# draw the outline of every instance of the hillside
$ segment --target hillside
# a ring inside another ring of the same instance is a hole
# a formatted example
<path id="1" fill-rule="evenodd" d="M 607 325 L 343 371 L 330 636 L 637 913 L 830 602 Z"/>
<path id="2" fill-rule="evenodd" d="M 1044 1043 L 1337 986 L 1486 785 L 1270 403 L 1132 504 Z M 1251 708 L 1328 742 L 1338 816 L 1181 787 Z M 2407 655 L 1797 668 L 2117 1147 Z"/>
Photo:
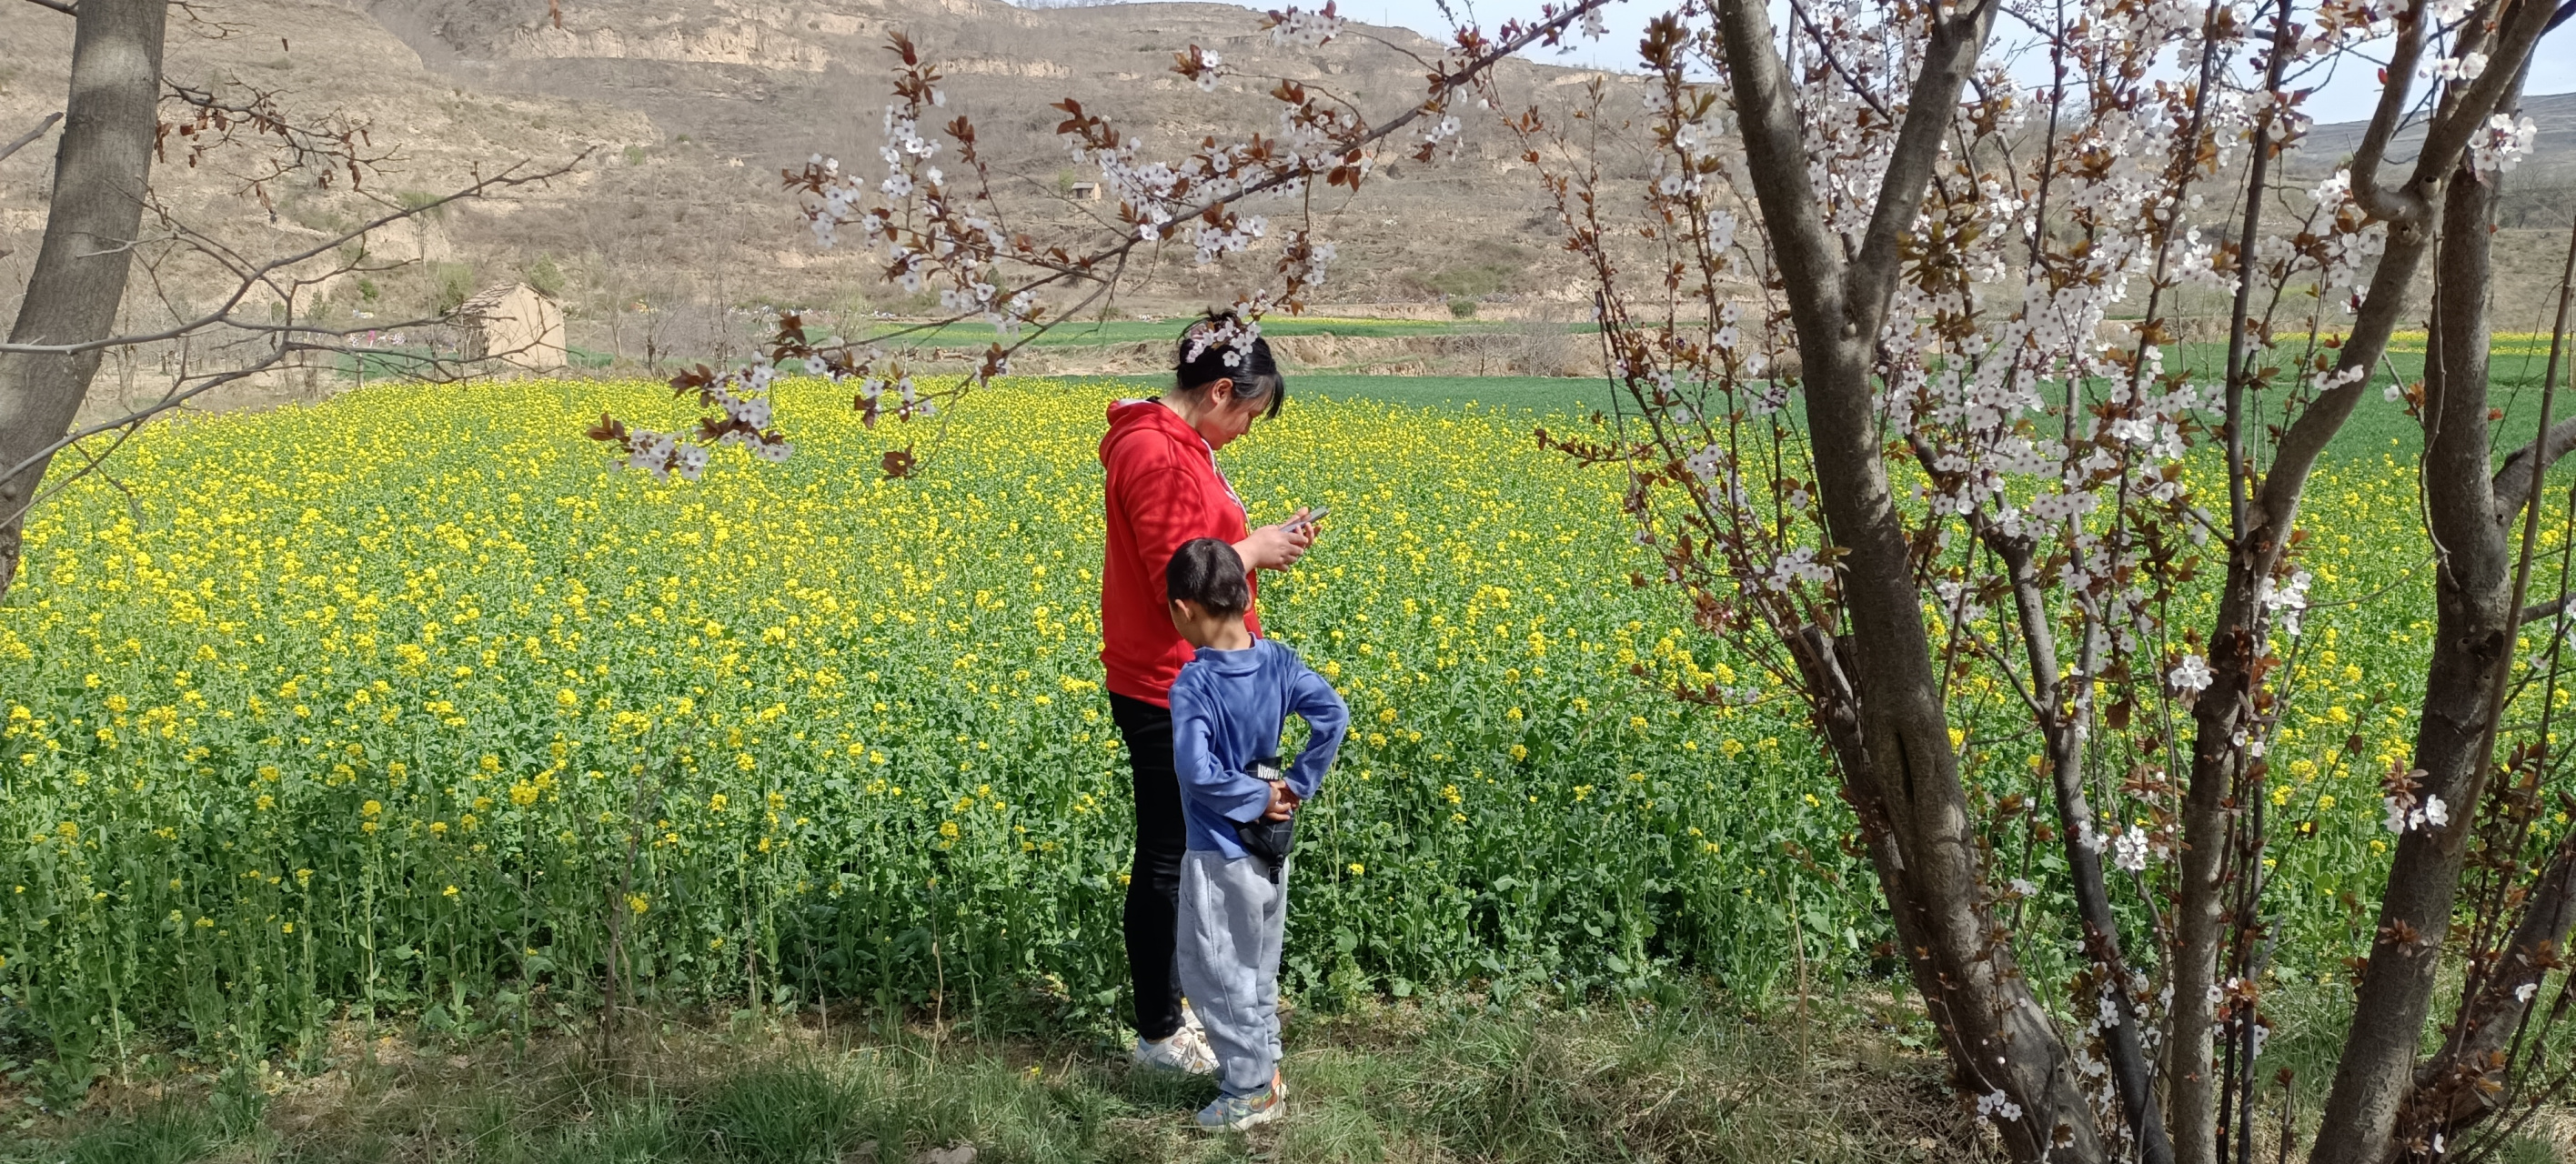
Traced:
<path id="1" fill-rule="evenodd" d="M 2505 180 L 2501 220 L 2506 227 L 2566 227 L 2571 212 L 2576 212 L 2576 93 L 2526 96 L 2520 113 L 2532 119 L 2539 131 L 2532 154 L 2521 161 Z M 2298 171 L 2316 175 L 2349 159 L 2359 144 L 2368 123 L 2356 121 L 2318 125 L 2309 133 L 2298 154 Z M 2411 163 L 2422 145 L 2424 122 L 2418 117 L 2394 135 L 2389 153 L 2391 163 Z"/>
<path id="2" fill-rule="evenodd" d="M 165 165 L 155 179 L 175 215 L 250 253 L 279 249 L 520 160 L 552 165 L 591 150 L 573 174 L 513 198 L 457 207 L 378 241 L 376 252 L 418 263 L 373 277 L 380 298 L 361 299 L 351 279 L 322 290 L 349 312 L 412 313 L 496 278 L 539 275 L 561 283 L 576 347 L 643 358 L 737 354 L 751 327 L 740 309 L 767 302 L 860 311 L 911 308 L 845 253 L 816 251 L 777 175 L 815 152 L 860 159 L 874 153 L 891 74 L 884 38 L 900 29 L 946 66 L 950 110 L 976 119 L 1003 210 L 1021 224 L 1072 224 L 1103 209 L 1064 197 L 1080 172 L 1055 139 L 1053 102 L 1070 96 L 1152 143 L 1269 127 L 1277 105 L 1263 93 L 1280 76 L 1332 89 L 1382 118 L 1415 95 L 1431 43 L 1405 30 L 1363 27 L 1320 50 L 1274 51 L 1250 10 L 1215 4 L 1154 4 L 1028 11 L 992 0 L 796 0 L 792 3 L 566 0 L 558 30 L 541 0 L 212 0 L 191 26 L 175 16 L 168 71 L 184 83 L 275 89 L 302 116 L 350 115 L 396 154 L 362 191 L 274 187 L 275 214 L 266 214 L 217 154 L 200 170 Z M 1542 193 L 1491 122 L 1471 126 L 1463 155 L 1422 171 L 1408 161 L 1355 197 L 1317 194 L 1312 207 L 1342 244 L 1333 297 L 1434 310 L 1453 294 L 1576 305 L 1586 298 L 1561 260 Z M 34 12 L 1 27 L 0 125 L 26 125 L 60 104 L 72 22 Z M 0 171 L 0 269 L 30 260 L 41 221 L 49 151 L 31 148 Z M 1166 314 L 1232 297 L 1228 275 L 1195 268 L 1186 254 L 1155 257 L 1126 294 L 1129 311 Z M 1514 61 L 1501 71 L 1508 99 L 1562 109 L 1592 74 Z M 1193 43 L 1222 51 L 1238 74 L 1210 94 L 1169 73 L 1170 53 Z M 1497 301 L 1488 315 L 1528 310 Z"/>
<path id="3" fill-rule="evenodd" d="M 950 110 L 977 121 L 1002 213 L 1022 229 L 1075 225 L 1108 209 L 1066 197 L 1073 183 L 1097 176 L 1074 165 L 1056 136 L 1054 102 L 1069 96 L 1128 132 L 1165 146 L 1271 126 L 1276 105 L 1263 92 L 1280 77 L 1330 89 L 1380 118 L 1411 100 L 1434 44 L 1407 30 L 1360 25 L 1320 50 L 1274 50 L 1250 9 L 1203 2 L 1025 9 L 995 0 L 563 0 L 558 28 L 543 0 L 207 0 L 175 15 L 167 71 L 185 84 L 274 91 L 301 118 L 350 117 L 388 157 L 358 190 L 292 181 L 245 188 L 258 155 L 238 149 L 160 168 L 155 187 L 174 219 L 253 256 L 313 244 L 363 219 L 517 163 L 578 166 L 543 188 L 454 208 L 378 236 L 368 260 L 386 269 L 309 288 L 307 302 L 344 323 L 426 314 L 500 278 L 528 278 L 563 296 L 574 347 L 643 363 L 743 355 L 758 333 L 760 305 L 815 307 L 842 318 L 926 309 L 885 287 L 854 254 L 815 249 L 777 175 L 816 153 L 863 160 L 874 153 L 891 75 L 885 37 L 902 30 L 945 68 Z M 1325 312 L 1443 316 L 1452 296 L 1479 297 L 1484 318 L 1560 320 L 1584 316 L 1589 290 L 1558 244 L 1553 214 L 1513 142 L 1491 120 L 1470 118 L 1464 151 L 1427 168 L 1400 161 L 1358 195 L 1317 194 L 1312 207 L 1341 247 Z M 2541 149 L 2507 180 L 2507 225 L 2534 231 L 2500 248 L 2499 321 L 2521 329 L 2540 311 L 2561 247 L 2540 237 L 2576 203 L 2576 95 L 2530 98 Z M 0 130 L 27 125 L 61 105 L 72 22 L 31 9 L 0 25 Z M 0 279 L 19 286 L 41 225 L 51 150 L 40 144 L 0 165 Z M 1122 294 L 1126 314 L 1164 316 L 1233 297 L 1237 275 L 1193 266 L 1187 253 L 1149 255 Z M 1597 74 L 1514 60 L 1498 72 L 1504 101 L 1567 115 Z M 1360 360 L 1423 359 L 1435 370 L 1548 363 L 1417 339 Z M 1616 120 L 1636 108 L 1632 79 L 1612 76 L 1600 153 L 1614 175 L 1638 173 L 1638 149 Z M 1170 52 L 1194 43 L 1223 53 L 1235 75 L 1208 94 L 1169 72 Z M 2310 178 L 2349 153 L 2359 125 L 2318 125 L 2292 163 Z M 102 400 L 147 388 L 169 354 L 119 353 L 104 375 Z M 182 261 L 163 270 L 179 301 L 203 290 Z M 139 324 L 164 308 L 146 298 L 133 306 Z M 1267 271 L 1267 255 L 1253 254 L 1235 270 Z"/>

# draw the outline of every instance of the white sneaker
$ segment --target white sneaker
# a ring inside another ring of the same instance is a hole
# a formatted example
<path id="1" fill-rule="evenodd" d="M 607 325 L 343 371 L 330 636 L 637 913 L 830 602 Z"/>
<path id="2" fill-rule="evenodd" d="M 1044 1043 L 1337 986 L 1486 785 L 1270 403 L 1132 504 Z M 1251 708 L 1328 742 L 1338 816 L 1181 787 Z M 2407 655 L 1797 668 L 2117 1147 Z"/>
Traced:
<path id="1" fill-rule="evenodd" d="M 1214 1075 L 1217 1069 L 1215 1057 L 1200 1033 L 1185 1025 L 1171 1037 L 1158 1041 L 1137 1039 L 1130 1058 L 1137 1066 L 1201 1076 Z"/>
<path id="2" fill-rule="evenodd" d="M 1279 1119 L 1286 1114 L 1286 1101 L 1274 1088 L 1258 1095 L 1242 1097 L 1221 1097 L 1196 1114 L 1195 1121 L 1200 1128 L 1211 1131 L 1241 1131 Z"/>

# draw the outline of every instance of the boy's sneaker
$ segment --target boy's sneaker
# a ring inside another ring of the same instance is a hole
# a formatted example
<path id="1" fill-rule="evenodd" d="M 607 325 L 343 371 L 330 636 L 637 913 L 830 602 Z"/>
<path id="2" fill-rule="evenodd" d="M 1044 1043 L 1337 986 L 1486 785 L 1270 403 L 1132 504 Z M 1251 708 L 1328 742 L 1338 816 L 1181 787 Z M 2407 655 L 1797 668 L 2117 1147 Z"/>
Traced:
<path id="1" fill-rule="evenodd" d="M 1275 1085 L 1256 1095 L 1237 1097 L 1221 1097 L 1196 1114 L 1195 1119 L 1198 1126 L 1208 1131 L 1241 1131 L 1279 1119 L 1286 1114 L 1286 1102 Z"/>
<path id="2" fill-rule="evenodd" d="M 1218 1067 L 1212 1051 L 1198 1031 L 1185 1026 L 1166 1039 L 1155 1042 L 1138 1038 L 1131 1053 L 1131 1059 L 1137 1066 L 1202 1076 L 1214 1074 Z"/>

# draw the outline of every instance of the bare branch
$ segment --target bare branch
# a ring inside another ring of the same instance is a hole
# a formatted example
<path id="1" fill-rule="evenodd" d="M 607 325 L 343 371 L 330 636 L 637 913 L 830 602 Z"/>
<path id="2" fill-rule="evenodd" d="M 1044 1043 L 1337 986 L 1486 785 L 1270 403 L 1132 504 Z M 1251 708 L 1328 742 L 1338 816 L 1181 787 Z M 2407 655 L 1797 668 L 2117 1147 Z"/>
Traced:
<path id="1" fill-rule="evenodd" d="M 369 124 L 335 113 L 309 125 L 288 114 L 276 92 L 238 85 L 244 95 L 232 95 L 209 88 L 195 87 L 164 77 L 163 96 L 194 112 L 182 120 L 158 122 L 155 131 L 155 153 L 166 164 L 168 145 L 174 136 L 187 145 L 184 161 L 191 168 L 222 147 L 274 139 L 275 152 L 265 157 L 265 166 L 241 176 L 241 192 L 256 197 L 264 207 L 272 206 L 265 187 L 298 172 L 309 172 L 315 185 L 329 189 L 343 174 L 352 190 L 362 187 L 365 176 L 395 158 L 394 150 L 374 148 Z"/>
<path id="2" fill-rule="evenodd" d="M 16 464 L 0 470 L 0 482 L 6 482 L 87 439 L 112 431 L 133 429 L 208 392 L 276 367 L 291 355 L 298 353 L 346 354 L 345 346 L 319 341 L 341 340 L 370 331 L 406 329 L 433 326 L 445 318 L 432 316 L 372 324 L 365 328 L 335 328 L 293 323 L 231 323 L 231 327 L 266 337 L 271 343 L 254 362 L 210 374 L 192 386 L 183 375 L 169 393 L 145 407 L 70 432 Z M 525 352 L 525 347 L 485 352 L 481 360 L 458 360 L 429 355 L 405 360 L 403 375 L 409 379 L 452 382 L 470 379 L 472 367 Z M 59 487 L 48 487 L 45 497 L 59 492 Z M 14 519 L 0 515 L 0 524 Z M 30 509 L 41 497 L 30 500 Z"/>
<path id="3" fill-rule="evenodd" d="M 2506 521 L 2534 497 L 2538 483 L 2576 444 L 2576 418 L 2550 425 L 2529 444 L 2509 455 L 2492 480 L 2497 522 Z M 2572 306 L 2576 306 L 2576 235 L 2571 235 L 2569 252 L 2563 268 L 2559 299 L 2543 381 L 2544 394 L 2555 386 L 2561 368 Z"/>
<path id="4" fill-rule="evenodd" d="M 0 149 L 0 160 L 4 160 L 39 138 L 64 116 L 59 110 L 48 114 L 34 127 L 21 136 Z"/>
<path id="5" fill-rule="evenodd" d="M 52 481 L 12 512 L 0 516 L 0 524 L 14 524 L 41 503 L 58 495 L 86 474 L 99 470 L 107 458 L 146 421 L 216 388 L 248 378 L 278 364 L 292 348 L 280 346 L 258 362 L 209 375 L 193 387 L 177 387 L 154 404 L 121 417 L 73 432 L 47 446 L 43 451 L 0 474 L 0 481 L 8 480 L 39 465 L 65 449 L 76 447 L 81 440 L 107 432 L 122 430 L 107 451 L 93 455 L 85 453 L 87 464 L 58 481 Z"/>
<path id="6" fill-rule="evenodd" d="M 0 343 L 0 354 L 68 355 L 132 344 L 169 340 L 221 325 L 257 330 L 271 325 L 234 318 L 232 313 L 271 275 L 286 270 L 395 223 L 409 220 L 452 202 L 484 196 L 493 191 L 543 182 L 571 171 L 591 152 L 587 150 L 570 160 L 547 169 L 524 173 L 516 165 L 493 177 L 481 179 L 435 200 L 382 215 L 305 249 L 258 263 L 244 270 L 237 286 L 219 306 L 198 316 L 156 331 L 120 334 L 93 341 L 66 344 Z"/>
<path id="7" fill-rule="evenodd" d="M 2492 479 L 2499 521 L 2504 520 L 2527 501 L 2537 465 L 2541 476 L 2576 449 L 2576 418 L 2554 423 L 2547 434 L 2514 450 L 2507 455 Z"/>
<path id="8" fill-rule="evenodd" d="M 2568 613 L 2571 603 L 2576 603 L 2576 589 L 2570 589 L 2551 599 L 2526 605 L 2519 612 L 2513 624 L 2517 627 Z"/>

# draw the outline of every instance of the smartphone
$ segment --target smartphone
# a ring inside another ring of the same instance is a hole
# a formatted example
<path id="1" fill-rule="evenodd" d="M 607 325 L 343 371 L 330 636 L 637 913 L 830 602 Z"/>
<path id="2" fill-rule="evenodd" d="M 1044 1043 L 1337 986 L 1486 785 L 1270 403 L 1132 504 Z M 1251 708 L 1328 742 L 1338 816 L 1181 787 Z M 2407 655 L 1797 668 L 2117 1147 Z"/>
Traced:
<path id="1" fill-rule="evenodd" d="M 1316 507 L 1301 520 L 1283 524 L 1283 528 L 1292 532 L 1302 527 L 1310 526 L 1328 516 L 1330 512 L 1329 507 Z"/>

